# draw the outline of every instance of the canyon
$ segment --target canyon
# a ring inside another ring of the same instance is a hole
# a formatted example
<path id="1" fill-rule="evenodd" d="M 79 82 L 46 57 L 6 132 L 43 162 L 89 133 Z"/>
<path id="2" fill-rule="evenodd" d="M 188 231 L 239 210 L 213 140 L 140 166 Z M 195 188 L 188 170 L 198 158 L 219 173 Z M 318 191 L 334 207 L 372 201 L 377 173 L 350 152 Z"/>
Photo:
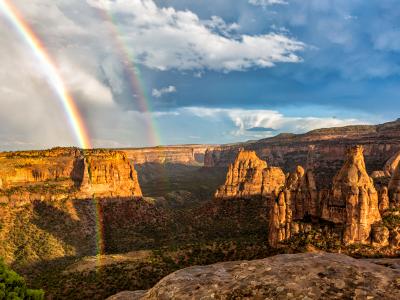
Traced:
<path id="1" fill-rule="evenodd" d="M 84 150 L 76 148 L 57 148 L 39 151 L 5 152 L 0 154 L 0 256 L 23 275 L 33 287 L 44 288 L 49 298 L 64 299 L 103 299 L 124 290 L 149 290 L 163 277 L 179 269 L 196 265 L 204 265 L 227 261 L 262 259 L 275 254 L 317 251 L 341 252 L 356 257 L 394 257 L 400 255 L 400 120 L 376 126 L 356 126 L 318 130 L 300 135 L 282 134 L 272 138 L 228 145 L 187 145 L 132 149 L 104 149 Z"/>

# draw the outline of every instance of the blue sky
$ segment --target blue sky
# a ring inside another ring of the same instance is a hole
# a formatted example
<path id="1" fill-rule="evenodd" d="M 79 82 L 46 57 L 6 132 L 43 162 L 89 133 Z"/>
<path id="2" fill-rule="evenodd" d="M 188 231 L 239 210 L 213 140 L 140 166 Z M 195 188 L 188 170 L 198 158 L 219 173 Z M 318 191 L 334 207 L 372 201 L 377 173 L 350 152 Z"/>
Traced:
<path id="1" fill-rule="evenodd" d="M 149 137 L 144 118 L 153 118 L 160 144 L 201 143 L 225 143 L 261 138 L 284 132 L 304 132 L 314 128 L 358 124 L 380 123 L 398 118 L 400 114 L 400 12 L 397 1 L 382 0 L 378 1 L 272 0 L 115 0 L 37 0 L 33 1 L 13 0 L 27 21 L 41 38 L 59 67 L 63 78 L 82 111 L 95 146 L 104 147 L 146 146 L 155 144 Z M 64 113 L 57 104 L 45 76 L 24 43 L 0 12 L 0 60 L 4 69 L 0 72 L 0 150 L 48 147 L 58 145 L 76 145 L 75 137 L 66 123 Z M 135 64 L 140 70 L 143 86 L 152 110 L 148 112 L 138 111 L 137 95 L 126 75 L 126 66 Z M 115 38 L 122 42 L 132 61 L 123 61 L 119 52 L 115 47 Z M 110 34 L 110 25 L 118 31 L 118 38 Z M 112 16 L 113 24 L 103 16 Z"/>

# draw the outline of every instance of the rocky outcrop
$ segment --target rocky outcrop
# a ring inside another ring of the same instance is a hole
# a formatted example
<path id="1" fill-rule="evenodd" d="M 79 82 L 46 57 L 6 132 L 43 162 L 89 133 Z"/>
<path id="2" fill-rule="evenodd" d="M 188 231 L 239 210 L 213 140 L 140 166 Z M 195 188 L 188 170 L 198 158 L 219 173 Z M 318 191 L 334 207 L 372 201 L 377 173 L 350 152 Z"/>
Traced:
<path id="1" fill-rule="evenodd" d="M 285 240 L 290 238 L 291 234 L 292 216 L 292 212 L 290 200 L 290 196 L 288 197 L 287 191 L 281 191 L 278 197 L 275 201 L 269 218 L 268 235 L 268 241 L 270 246 L 275 247 L 281 242 Z"/>
<path id="2" fill-rule="evenodd" d="M 234 163 L 229 166 L 226 179 L 225 184 L 218 189 L 215 194 L 215 197 L 224 199 L 231 198 L 250 198 L 258 196 L 264 196 L 268 197 L 272 195 L 276 196 L 284 185 L 285 181 L 285 175 L 281 169 L 272 167 L 268 167 L 266 162 L 259 159 L 254 151 L 240 151 Z"/>
<path id="3" fill-rule="evenodd" d="M 369 241 L 371 230 L 371 225 L 381 220 L 381 218 L 378 207 L 378 194 L 375 188 L 372 180 L 368 175 L 365 166 L 362 147 L 356 146 L 348 150 L 347 159 L 343 167 L 334 178 L 332 188 L 328 198 L 324 201 L 322 209 L 322 218 L 331 222 L 344 225 L 343 241 L 345 244 L 358 243 L 365 243 Z"/>
<path id="4" fill-rule="evenodd" d="M 286 188 L 288 191 L 287 195 L 292 199 L 290 201 L 292 205 L 293 217 L 296 220 L 300 220 L 308 216 L 313 216 L 319 217 L 319 204 L 318 193 L 314 177 L 313 172 L 310 170 L 305 171 L 301 166 L 297 166 L 296 171 L 291 174 L 288 179 L 286 184 Z"/>
<path id="5" fill-rule="evenodd" d="M 299 165 L 306 166 L 311 152 L 313 159 L 313 167 L 316 183 L 320 189 L 329 188 L 332 182 L 332 178 L 340 169 L 343 164 L 347 148 L 354 145 L 361 145 L 364 149 L 365 160 L 368 170 L 381 170 L 388 160 L 400 151 L 400 121 L 386 123 L 381 125 L 353 126 L 315 130 L 304 134 L 281 134 L 275 137 L 235 145 L 217 146 L 206 153 L 205 162 L 205 166 L 227 166 L 235 160 L 239 147 L 249 151 L 256 151 L 257 156 L 271 164 L 291 172 Z"/>
<path id="6" fill-rule="evenodd" d="M 312 171 L 310 170 L 305 171 L 301 166 L 298 166 L 295 171 L 288 176 L 284 189 L 281 191 L 276 199 L 270 214 L 268 240 L 271 246 L 276 247 L 279 242 L 289 239 L 292 235 L 299 232 L 299 225 L 294 222 L 310 217 L 315 218 L 319 218 L 319 198 Z"/>
<path id="7" fill-rule="evenodd" d="M 399 164 L 400 160 L 400 151 L 397 153 L 389 159 L 385 165 L 384 170 L 386 175 L 389 176 L 393 175 L 395 171 Z"/>
<path id="8" fill-rule="evenodd" d="M 389 189 L 390 206 L 394 208 L 400 208 L 400 164 L 398 164 L 393 174 L 389 183 Z"/>
<path id="9" fill-rule="evenodd" d="M 381 214 L 382 215 L 385 211 L 389 209 L 389 200 L 388 189 L 385 185 L 384 188 L 383 186 L 379 192 L 379 211 Z"/>
<path id="10" fill-rule="evenodd" d="M 267 163 L 259 159 L 255 153 L 256 152 L 244 151 L 240 151 L 234 163 L 229 166 L 225 184 L 218 189 L 215 195 L 216 198 L 247 198 L 261 195 L 263 178 L 262 177 L 263 170 L 267 167 Z"/>
<path id="11" fill-rule="evenodd" d="M 354 259 L 340 254 L 318 253 L 309 253 L 305 254 L 279 255 L 260 260 L 217 263 L 213 265 L 190 267 L 168 275 L 148 291 L 124 292 L 107 299 L 115 300 L 184 299 L 394 299 L 399 299 L 400 293 L 399 271 L 366 261 Z"/>
<path id="12" fill-rule="evenodd" d="M 381 224 L 374 224 L 376 225 L 372 225 L 371 236 L 372 245 L 376 247 L 384 247 L 389 245 L 389 237 L 390 233 L 389 229 Z"/>
<path id="13" fill-rule="evenodd" d="M 82 150 L 75 148 L 56 148 L 52 150 L 0 153 L 0 179 L 1 183 L 0 196 L 3 202 L 14 201 L 50 200 L 72 198 L 110 197 L 114 198 L 137 197 L 142 196 L 136 172 L 124 153 L 110 150 Z"/>

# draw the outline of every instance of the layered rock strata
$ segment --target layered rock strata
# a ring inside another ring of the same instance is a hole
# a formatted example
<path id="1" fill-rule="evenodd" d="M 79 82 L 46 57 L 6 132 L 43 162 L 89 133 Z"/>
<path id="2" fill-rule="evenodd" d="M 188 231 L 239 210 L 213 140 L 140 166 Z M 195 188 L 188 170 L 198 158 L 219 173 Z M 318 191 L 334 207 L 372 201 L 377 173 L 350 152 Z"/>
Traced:
<path id="1" fill-rule="evenodd" d="M 165 164 L 167 163 L 172 164 L 195 165 L 203 165 L 206 151 L 212 151 L 215 146 L 211 145 L 179 145 L 175 146 L 165 146 L 144 148 L 128 149 L 120 149 L 120 151 L 124 152 L 134 165 L 141 164 Z"/>
<path id="2" fill-rule="evenodd" d="M 124 153 L 110 150 L 82 150 L 74 148 L 56 148 L 52 150 L 0 153 L 0 193 L 2 202 L 24 200 L 33 200 L 96 197 L 138 197 L 142 196 L 136 172 Z"/>

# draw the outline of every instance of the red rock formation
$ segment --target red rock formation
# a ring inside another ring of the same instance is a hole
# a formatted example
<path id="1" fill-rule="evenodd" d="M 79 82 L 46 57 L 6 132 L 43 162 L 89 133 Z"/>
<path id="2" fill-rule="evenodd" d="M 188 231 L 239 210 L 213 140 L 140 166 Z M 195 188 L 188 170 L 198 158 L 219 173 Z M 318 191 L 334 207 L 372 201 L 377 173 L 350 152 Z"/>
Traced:
<path id="1" fill-rule="evenodd" d="M 293 214 L 293 219 L 300 220 L 307 216 L 318 216 L 319 202 L 317 189 L 313 173 L 311 170 L 304 171 L 304 169 L 300 166 L 298 166 L 295 172 L 290 175 L 286 184 L 286 187 L 290 192 Z"/>
<path id="2" fill-rule="evenodd" d="M 142 195 L 138 181 L 137 174 L 133 167 L 128 160 L 125 154 L 117 152 L 108 152 L 106 153 L 85 155 L 83 160 L 84 162 L 83 166 L 84 170 L 82 181 L 79 188 L 79 196 L 85 196 L 90 197 L 94 196 L 99 197 L 107 197 L 111 198 L 116 197 L 141 197 Z"/>
<path id="3" fill-rule="evenodd" d="M 399 164 L 400 160 L 400 152 L 397 153 L 389 159 L 385 165 L 384 170 L 386 175 L 389 176 L 393 175 L 396 169 Z"/>
<path id="4" fill-rule="evenodd" d="M 313 176 L 312 170 L 305 171 L 301 166 L 298 166 L 295 171 L 288 176 L 284 190 L 280 192 L 279 196 L 275 201 L 270 215 L 268 240 L 270 245 L 275 247 L 278 243 L 291 237 L 291 235 L 299 232 L 298 224 L 294 221 L 302 220 L 306 217 L 319 217 L 319 202 L 318 193 Z"/>
<path id="5" fill-rule="evenodd" d="M 56 148 L 51 150 L 4 153 L 0 153 L 0 197 L 2 202 L 20 202 L 21 206 L 26 201 L 46 199 L 53 200 L 69 198 L 106 197 L 141 197 L 141 192 L 136 173 L 126 156 L 121 152 L 109 150 L 82 150 L 74 148 Z"/>
<path id="6" fill-rule="evenodd" d="M 254 151 L 240 151 L 234 163 L 229 166 L 225 184 L 218 189 L 215 194 L 215 198 L 249 198 L 257 196 L 270 196 L 273 194 L 277 195 L 279 191 L 284 184 L 285 180 L 285 176 L 281 169 L 277 168 L 268 168 L 266 162 L 258 158 Z"/>
<path id="7" fill-rule="evenodd" d="M 290 200 L 290 196 L 288 197 L 287 191 L 281 191 L 279 195 L 274 203 L 269 219 L 268 236 L 268 241 L 271 247 L 277 247 L 278 243 L 287 239 L 291 236 L 292 213 Z"/>
<path id="8" fill-rule="evenodd" d="M 400 164 L 398 164 L 393 174 L 389 183 L 389 190 L 390 206 L 394 208 L 400 208 Z"/>
<path id="9" fill-rule="evenodd" d="M 346 244 L 357 243 L 365 243 L 369 241 L 371 230 L 371 225 L 381 220 L 378 208 L 378 195 L 373 184 L 372 180 L 368 175 L 366 171 L 363 154 L 363 147 L 357 146 L 348 150 L 347 159 L 344 165 L 334 179 L 330 195 L 324 203 L 322 210 L 322 218 L 335 223 L 343 224 L 345 228 L 342 241 Z"/>
<path id="10" fill-rule="evenodd" d="M 385 185 L 379 192 L 379 211 L 382 215 L 388 208 L 389 210 L 389 202 L 388 189 Z"/>

